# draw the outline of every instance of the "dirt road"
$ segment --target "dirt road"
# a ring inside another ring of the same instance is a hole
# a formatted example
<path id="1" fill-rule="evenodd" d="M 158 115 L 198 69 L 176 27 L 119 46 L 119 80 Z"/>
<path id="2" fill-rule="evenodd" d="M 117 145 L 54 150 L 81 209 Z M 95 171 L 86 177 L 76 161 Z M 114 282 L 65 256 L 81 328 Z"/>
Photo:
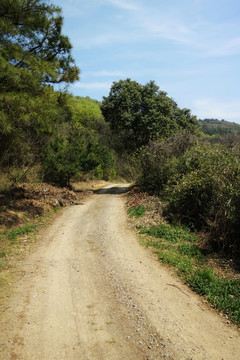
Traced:
<path id="1" fill-rule="evenodd" d="M 10 302 L 9 307 L 0 317 L 0 360 L 7 360 L 121 360 L 163 359 L 184 360 L 240 360 L 240 340 L 239 331 L 214 312 L 197 296 L 172 275 L 145 249 L 139 245 L 135 235 L 128 229 L 124 204 L 124 199 L 120 193 L 126 188 L 124 184 L 104 189 L 83 205 L 75 206 L 65 209 L 50 228 L 46 231 L 38 248 L 22 266 L 22 277 L 19 281 L 15 293 Z"/>

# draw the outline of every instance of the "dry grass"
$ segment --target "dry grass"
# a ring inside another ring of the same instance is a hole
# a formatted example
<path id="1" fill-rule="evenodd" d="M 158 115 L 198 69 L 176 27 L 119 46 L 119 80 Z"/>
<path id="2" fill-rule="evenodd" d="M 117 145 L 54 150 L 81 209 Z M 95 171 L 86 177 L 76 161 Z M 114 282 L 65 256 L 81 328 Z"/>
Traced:
<path id="1" fill-rule="evenodd" d="M 140 217 L 134 219 L 134 226 L 138 227 L 141 226 L 155 226 L 162 222 L 166 222 L 162 214 L 163 202 L 156 196 L 151 196 L 144 192 L 142 192 L 140 188 L 135 185 L 127 194 L 127 204 L 128 208 L 136 207 L 139 206 L 143 206 L 146 210 L 144 214 Z"/>

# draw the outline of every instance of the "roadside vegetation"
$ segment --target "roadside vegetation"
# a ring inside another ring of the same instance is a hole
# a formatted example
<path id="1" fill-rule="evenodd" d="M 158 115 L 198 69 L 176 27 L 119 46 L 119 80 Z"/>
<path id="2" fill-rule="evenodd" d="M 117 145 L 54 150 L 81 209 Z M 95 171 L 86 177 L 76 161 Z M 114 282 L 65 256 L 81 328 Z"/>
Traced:
<path id="1" fill-rule="evenodd" d="M 4 312 L 6 308 L 6 301 L 13 289 L 15 282 L 20 278 L 24 276 L 24 272 L 22 271 L 21 264 L 29 253 L 33 250 L 37 243 L 39 238 L 38 239 L 39 232 L 43 227 L 49 224 L 54 214 L 58 210 L 56 207 L 55 211 L 47 211 L 44 215 L 35 218 L 29 217 L 26 212 L 21 225 L 16 223 L 10 226 L 7 221 L 1 221 L 0 236 L 0 313 Z M 14 212 L 16 217 L 18 212 Z"/>
<path id="2" fill-rule="evenodd" d="M 168 265 L 176 269 L 178 275 L 195 291 L 199 294 L 204 296 L 214 307 L 228 316 L 230 320 L 236 323 L 240 326 L 240 278 L 236 279 L 232 279 L 221 277 L 214 273 L 214 269 L 207 265 L 207 261 L 208 257 L 203 253 L 198 245 L 197 237 L 191 234 L 185 229 L 170 225 L 160 224 L 156 227 L 144 228 L 139 228 L 140 234 L 146 234 L 150 236 L 146 239 L 145 237 L 145 245 L 153 248 L 159 259 L 163 264 Z"/>
<path id="3" fill-rule="evenodd" d="M 180 223 L 174 224 L 169 224 L 166 220 L 161 211 L 167 203 L 159 202 L 159 197 L 151 195 L 141 191 L 139 187 L 133 187 L 128 196 L 128 212 L 139 234 L 140 242 L 154 252 L 162 264 L 174 270 L 179 277 L 197 293 L 205 298 L 210 305 L 218 310 L 227 323 L 232 322 L 240 326 L 240 279 L 239 272 L 232 259 L 223 253 L 215 252 L 209 245 L 205 234 L 191 231 L 190 229 Z"/>
<path id="4" fill-rule="evenodd" d="M 240 190 L 239 186 L 240 164 L 240 149 L 238 144 L 229 147 L 219 144 L 213 145 L 188 135 L 180 135 L 173 138 L 149 144 L 141 154 L 142 173 L 138 181 L 144 189 L 160 196 L 168 203 L 163 212 L 170 221 L 179 221 L 194 230 L 207 232 L 209 244 L 216 250 L 223 250 L 237 259 L 240 250 L 239 227 L 240 204 L 239 199 Z"/>
<path id="5" fill-rule="evenodd" d="M 30 181 L 39 182 L 43 180 L 61 186 L 70 186 L 71 179 L 78 173 L 92 172 L 93 176 L 106 179 L 114 174 L 113 168 L 114 164 L 113 152 L 109 147 L 106 138 L 108 127 L 101 113 L 99 103 L 89 98 L 76 97 L 67 92 L 67 85 L 79 79 L 79 71 L 71 55 L 72 46 L 68 38 L 62 34 L 63 19 L 61 13 L 61 9 L 45 0 L 20 0 L 12 1 L 2 0 L 0 6 L 0 132 L 0 166 L 1 172 L 10 184 L 19 182 Z"/>

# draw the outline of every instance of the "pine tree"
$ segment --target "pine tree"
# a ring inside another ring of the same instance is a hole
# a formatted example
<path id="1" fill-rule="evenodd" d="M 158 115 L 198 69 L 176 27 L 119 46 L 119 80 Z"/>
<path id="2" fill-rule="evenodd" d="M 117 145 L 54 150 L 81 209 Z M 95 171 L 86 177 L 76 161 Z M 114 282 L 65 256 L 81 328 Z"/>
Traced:
<path id="1" fill-rule="evenodd" d="M 16 157 L 20 158 L 19 149 L 23 150 L 27 139 L 33 142 L 39 133 L 50 132 L 53 124 L 62 112 L 62 99 L 60 95 L 55 93 L 52 85 L 58 83 L 70 83 L 78 79 L 79 71 L 71 56 L 71 45 L 68 38 L 62 34 L 63 19 L 59 8 L 45 0 L 1 0 L 0 5 L 0 159 L 3 163 Z M 29 150 L 29 143 L 27 149 Z"/>

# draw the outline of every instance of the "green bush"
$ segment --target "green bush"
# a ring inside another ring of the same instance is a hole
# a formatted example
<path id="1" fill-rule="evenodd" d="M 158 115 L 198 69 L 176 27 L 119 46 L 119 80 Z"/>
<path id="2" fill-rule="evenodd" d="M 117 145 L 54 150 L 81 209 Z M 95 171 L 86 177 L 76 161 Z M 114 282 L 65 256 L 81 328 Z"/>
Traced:
<path id="1" fill-rule="evenodd" d="M 188 174 L 184 175 L 178 184 L 167 189 L 168 201 L 169 201 L 166 212 L 170 218 L 176 218 L 187 225 L 194 229 L 202 229 L 209 218 L 209 214 L 213 212 L 214 199 L 216 198 L 216 193 L 217 191 L 214 180 L 207 171 L 194 171 Z"/>
<path id="2" fill-rule="evenodd" d="M 58 185 L 63 186 L 70 186 L 70 180 L 78 171 L 82 170 L 82 164 L 86 155 L 86 148 L 81 138 L 71 141 L 67 139 L 62 136 L 57 136 L 49 145 L 45 150 L 44 153 L 43 167 L 45 174 L 45 180 Z"/>
<path id="3" fill-rule="evenodd" d="M 115 160 L 113 154 L 113 152 L 106 146 L 100 146 L 97 144 L 95 144 L 92 149 L 91 157 L 94 165 L 94 163 L 98 165 L 94 168 L 94 174 L 98 177 L 96 178 L 100 179 L 108 180 L 115 176 L 115 168 L 114 170 Z"/>
<path id="4" fill-rule="evenodd" d="M 147 147 L 143 148 L 140 153 L 141 169 L 141 174 L 138 181 L 147 192 L 157 194 L 161 194 L 168 183 L 171 179 L 175 178 L 180 171 L 181 163 L 179 160 L 183 154 L 197 142 L 197 137 L 188 133 L 181 133 L 176 136 L 168 139 L 159 140 L 149 143 Z"/>
<path id="5" fill-rule="evenodd" d="M 77 128 L 72 128 L 70 135 L 66 136 L 57 135 L 48 146 L 45 150 L 44 153 L 43 167 L 45 175 L 45 180 L 61 186 L 70 186 L 70 181 L 79 171 L 88 172 L 93 171 L 94 175 L 101 179 L 108 180 L 113 173 L 114 169 L 113 167 L 115 162 L 112 152 L 108 147 L 99 145 L 87 130 L 75 127 Z"/>
<path id="6" fill-rule="evenodd" d="M 139 172 L 140 166 L 138 157 L 135 155 L 129 154 L 123 151 L 120 155 L 116 153 L 116 166 L 115 164 L 117 174 L 120 178 L 130 182 L 135 182 L 135 179 L 139 176 Z"/>
<path id="7" fill-rule="evenodd" d="M 141 185 L 146 191 L 160 195 L 166 202 L 164 213 L 169 220 L 180 222 L 195 230 L 206 230 L 210 235 L 211 246 L 216 249 L 222 249 L 231 254 L 240 255 L 240 161 L 240 150 L 238 145 L 228 147 L 218 144 L 213 145 L 199 140 L 195 136 L 188 134 L 179 134 L 174 138 L 153 142 L 142 150 L 140 155 L 142 171 L 139 181 Z"/>
<path id="8" fill-rule="evenodd" d="M 240 173 L 240 152 L 236 149 L 228 149 L 222 146 L 217 145 L 213 146 L 205 145 L 201 145 L 190 150 L 180 159 L 182 172 L 177 174 L 178 182 L 174 183 L 172 179 L 165 188 L 165 194 L 168 200 L 168 205 L 166 208 L 165 213 L 171 218 L 177 219 L 189 226 L 198 230 L 204 229 L 210 232 L 212 244 L 214 246 L 232 253 L 239 253 L 240 211 L 240 185 L 239 181 Z"/>

